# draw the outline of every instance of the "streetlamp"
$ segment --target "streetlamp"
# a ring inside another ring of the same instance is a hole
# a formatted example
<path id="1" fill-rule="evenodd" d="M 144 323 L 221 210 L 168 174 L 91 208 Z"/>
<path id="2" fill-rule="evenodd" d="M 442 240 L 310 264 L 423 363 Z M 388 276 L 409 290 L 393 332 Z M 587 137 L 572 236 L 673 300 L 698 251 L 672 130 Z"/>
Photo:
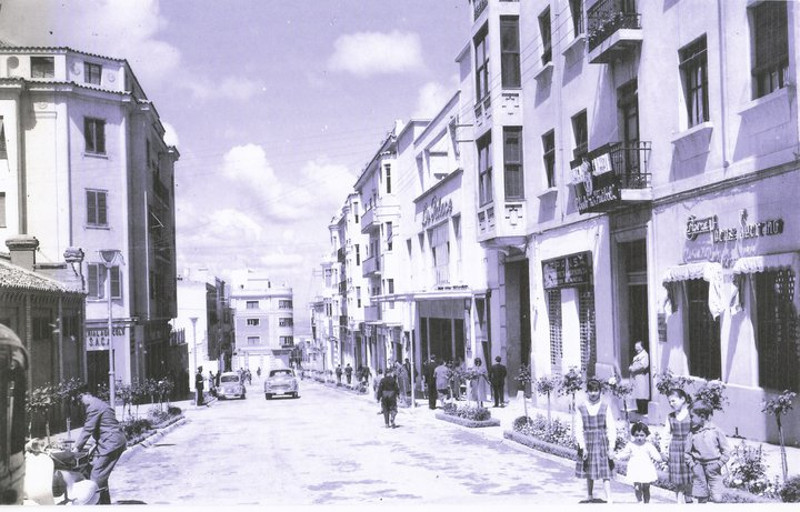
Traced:
<path id="1" fill-rule="evenodd" d="M 109 404 L 114 408 L 116 403 L 115 382 L 115 366 L 113 346 L 112 327 L 112 298 L 111 275 L 111 270 L 121 252 L 115 249 L 107 249 L 99 251 L 101 257 L 106 268 L 106 288 L 108 311 L 109 374 Z"/>
<path id="2" fill-rule="evenodd" d="M 189 318 L 192 323 L 193 335 L 193 343 L 192 347 L 194 368 L 195 370 L 195 379 L 196 381 L 197 363 L 197 355 L 196 351 L 197 347 L 196 338 L 196 325 L 198 317 L 194 316 Z M 195 381 L 195 405 L 198 406 L 199 404 L 199 390 L 198 390 Z"/>

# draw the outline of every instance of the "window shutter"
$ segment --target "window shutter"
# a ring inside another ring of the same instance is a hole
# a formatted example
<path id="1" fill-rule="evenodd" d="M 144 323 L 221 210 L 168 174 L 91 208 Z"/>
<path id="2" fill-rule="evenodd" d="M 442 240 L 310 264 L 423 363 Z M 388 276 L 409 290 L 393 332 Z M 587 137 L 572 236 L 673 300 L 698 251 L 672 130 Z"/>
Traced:
<path id="1" fill-rule="evenodd" d="M 96 192 L 97 200 L 97 215 L 96 222 L 101 225 L 107 225 L 107 208 L 106 193 L 100 192 Z"/>
<path id="2" fill-rule="evenodd" d="M 547 290 L 548 314 L 549 318 L 550 336 L 551 369 L 553 374 L 559 374 L 562 370 L 563 347 L 562 338 L 561 305 L 561 294 L 559 289 Z"/>
<path id="3" fill-rule="evenodd" d="M 788 42 L 787 9 L 786 1 L 767 1 L 757 6 L 754 10 L 755 54 L 755 72 L 757 73 L 766 68 L 778 66 L 788 60 Z"/>

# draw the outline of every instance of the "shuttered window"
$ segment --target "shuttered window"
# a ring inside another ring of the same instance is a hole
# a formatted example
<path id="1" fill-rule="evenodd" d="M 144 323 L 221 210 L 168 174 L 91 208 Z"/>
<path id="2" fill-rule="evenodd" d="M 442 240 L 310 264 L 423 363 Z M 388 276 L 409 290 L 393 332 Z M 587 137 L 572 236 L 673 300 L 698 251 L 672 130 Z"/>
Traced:
<path id="1" fill-rule="evenodd" d="M 759 385 L 778 391 L 789 390 L 800 391 L 800 365 L 798 361 L 798 339 L 797 320 L 792 300 L 794 292 L 795 280 L 794 274 L 789 268 L 753 274 L 756 291 L 757 341 L 759 376 Z"/>
<path id="2" fill-rule="evenodd" d="M 524 193 L 523 169 L 522 146 L 522 127 L 503 127 L 504 144 L 503 148 L 504 168 L 504 174 L 505 196 L 507 200 L 512 199 L 524 199 Z"/>
<path id="3" fill-rule="evenodd" d="M 553 374 L 560 374 L 562 370 L 563 344 L 562 339 L 561 304 L 561 294 L 559 289 L 547 290 L 547 301 L 549 322 L 550 338 L 551 370 Z"/>
<path id="4" fill-rule="evenodd" d="M 719 318 L 713 318 L 709 309 L 709 283 L 701 279 L 686 280 L 686 294 L 688 302 L 689 342 L 689 371 L 692 376 L 701 377 L 709 380 L 721 378 L 721 351 Z"/>
<path id="5" fill-rule="evenodd" d="M 582 370 L 589 376 L 593 376 L 594 372 L 595 364 L 597 360 L 596 335 L 596 329 L 593 287 L 586 286 L 580 288 L 579 293 L 580 344 L 581 350 L 581 362 Z"/>

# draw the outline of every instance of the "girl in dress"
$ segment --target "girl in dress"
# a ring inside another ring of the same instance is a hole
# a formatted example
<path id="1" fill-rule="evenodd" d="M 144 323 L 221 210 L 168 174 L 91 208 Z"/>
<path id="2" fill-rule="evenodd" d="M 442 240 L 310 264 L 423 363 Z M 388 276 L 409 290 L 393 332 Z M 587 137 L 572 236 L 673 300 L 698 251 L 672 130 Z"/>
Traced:
<path id="1" fill-rule="evenodd" d="M 587 493 L 587 498 L 584 503 L 612 503 L 610 481 L 612 474 L 610 455 L 616 443 L 616 423 L 608 405 L 600 401 L 601 391 L 601 383 L 596 379 L 592 378 L 587 381 L 586 388 L 586 402 L 578 407 L 580 418 L 575 425 L 575 437 L 579 446 L 575 477 L 586 479 Z M 593 498 L 594 480 L 603 480 L 606 501 Z"/>
<path id="2" fill-rule="evenodd" d="M 650 503 L 650 484 L 658 479 L 654 462 L 661 462 L 662 458 L 656 447 L 647 440 L 650 433 L 648 428 L 643 422 L 636 422 L 631 428 L 631 441 L 615 456 L 619 460 L 629 460 L 627 468 L 627 479 L 633 483 L 637 502 Z"/>
<path id="3" fill-rule="evenodd" d="M 668 416 L 665 425 L 665 431 L 669 440 L 668 457 L 668 473 L 670 482 L 676 487 L 676 503 L 690 503 L 692 476 L 685 457 L 685 444 L 690 431 L 690 417 L 689 413 L 690 397 L 683 389 L 671 389 L 668 394 L 668 400 L 673 411 Z"/>

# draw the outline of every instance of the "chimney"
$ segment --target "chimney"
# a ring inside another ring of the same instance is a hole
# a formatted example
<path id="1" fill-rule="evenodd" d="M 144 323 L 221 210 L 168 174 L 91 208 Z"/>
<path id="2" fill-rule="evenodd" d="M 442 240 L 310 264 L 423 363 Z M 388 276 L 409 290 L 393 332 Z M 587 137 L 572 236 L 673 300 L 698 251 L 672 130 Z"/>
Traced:
<path id="1" fill-rule="evenodd" d="M 39 246 L 39 242 L 34 236 L 28 236 L 22 235 L 17 237 L 8 239 L 5 243 L 9 250 L 12 264 L 33 272 L 36 262 L 36 252 Z"/>

